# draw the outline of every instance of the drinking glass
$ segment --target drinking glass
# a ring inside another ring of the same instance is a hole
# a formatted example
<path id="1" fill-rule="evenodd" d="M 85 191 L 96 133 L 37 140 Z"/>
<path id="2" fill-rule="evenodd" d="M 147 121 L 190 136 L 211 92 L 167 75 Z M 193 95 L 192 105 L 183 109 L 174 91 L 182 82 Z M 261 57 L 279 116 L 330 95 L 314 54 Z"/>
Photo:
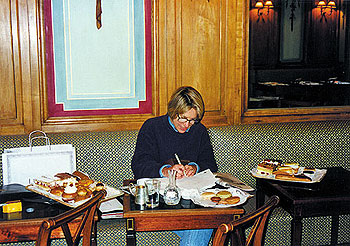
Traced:
<path id="1" fill-rule="evenodd" d="M 149 208 L 154 208 L 159 206 L 159 201 L 160 183 L 162 183 L 158 180 L 154 179 L 150 180 L 146 180 L 145 183 L 147 196 L 146 201 L 146 206 Z"/>

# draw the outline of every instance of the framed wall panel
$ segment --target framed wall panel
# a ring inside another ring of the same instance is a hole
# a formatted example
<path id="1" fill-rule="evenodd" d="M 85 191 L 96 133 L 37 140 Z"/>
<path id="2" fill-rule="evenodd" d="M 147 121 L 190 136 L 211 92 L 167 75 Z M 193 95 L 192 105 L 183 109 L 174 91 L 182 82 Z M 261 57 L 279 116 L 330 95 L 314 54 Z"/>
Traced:
<path id="1" fill-rule="evenodd" d="M 281 2 L 281 24 L 280 26 L 281 30 L 280 61 L 283 62 L 298 62 L 302 61 L 303 57 L 303 49 L 304 27 L 304 3 L 302 2 L 299 7 L 294 9 L 292 14 L 291 10 L 285 0 Z"/>
<path id="2" fill-rule="evenodd" d="M 96 7 L 97 1 L 90 1 L 86 2 L 67 0 L 60 0 L 56 1 L 44 0 L 46 52 L 46 57 L 48 112 L 48 117 L 133 114 L 143 114 L 152 112 L 151 50 L 151 0 L 139 1 L 101 1 L 102 12 L 101 19 L 102 26 L 97 29 L 96 20 Z"/>

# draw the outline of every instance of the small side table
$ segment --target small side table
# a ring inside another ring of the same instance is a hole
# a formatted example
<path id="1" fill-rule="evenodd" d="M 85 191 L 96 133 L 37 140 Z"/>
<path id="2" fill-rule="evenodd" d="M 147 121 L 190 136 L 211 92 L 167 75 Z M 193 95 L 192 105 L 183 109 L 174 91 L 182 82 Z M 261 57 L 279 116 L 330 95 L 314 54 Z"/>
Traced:
<path id="1" fill-rule="evenodd" d="M 309 217 L 332 216 L 331 241 L 331 245 L 336 245 L 338 240 L 339 215 L 350 214 L 350 171 L 340 167 L 331 167 L 333 168 L 328 168 L 327 173 L 323 179 L 318 183 L 308 184 L 304 184 L 292 182 L 278 181 L 267 179 L 257 178 L 257 203 L 257 208 L 263 205 L 265 201 L 265 195 L 276 195 L 280 197 L 280 206 L 292 216 L 291 235 L 291 245 L 301 245 L 302 237 L 302 219 Z"/>

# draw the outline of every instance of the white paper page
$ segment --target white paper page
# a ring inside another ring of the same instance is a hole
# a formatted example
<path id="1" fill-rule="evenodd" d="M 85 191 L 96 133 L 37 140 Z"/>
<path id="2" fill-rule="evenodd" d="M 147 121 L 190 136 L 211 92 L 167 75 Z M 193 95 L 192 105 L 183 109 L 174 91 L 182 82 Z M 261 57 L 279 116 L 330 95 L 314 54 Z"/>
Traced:
<path id="1" fill-rule="evenodd" d="M 207 169 L 191 177 L 185 177 L 181 179 L 177 179 L 176 181 L 176 185 L 180 188 L 181 194 L 181 196 L 185 199 L 189 199 L 194 196 L 198 196 L 200 191 L 215 186 L 216 179 L 212 172 L 208 169 Z M 163 196 L 165 187 L 168 185 L 168 178 L 161 178 L 161 185 L 160 192 Z"/>
<path id="2" fill-rule="evenodd" d="M 194 189 L 201 190 L 215 186 L 216 179 L 212 172 L 208 169 L 207 169 L 191 177 L 185 177 L 176 181 L 177 182 L 177 186 L 181 189 Z"/>
<path id="3" fill-rule="evenodd" d="M 111 200 L 103 201 L 100 205 L 99 209 L 102 213 L 106 213 L 112 211 L 119 210 L 123 210 L 123 205 L 116 199 L 109 199 Z"/>

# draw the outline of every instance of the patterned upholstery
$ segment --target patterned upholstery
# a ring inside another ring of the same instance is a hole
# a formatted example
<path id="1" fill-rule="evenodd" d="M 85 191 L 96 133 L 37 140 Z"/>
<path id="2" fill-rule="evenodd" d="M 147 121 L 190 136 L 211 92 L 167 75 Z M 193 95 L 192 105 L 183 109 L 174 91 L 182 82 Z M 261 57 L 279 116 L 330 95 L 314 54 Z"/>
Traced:
<path id="1" fill-rule="evenodd" d="M 98 226 L 98 245 L 104 246 L 117 245 L 126 245 L 125 238 L 126 238 L 125 225 L 125 220 L 106 220 L 100 222 Z M 178 245 L 179 238 L 174 233 L 167 231 L 160 232 L 137 232 L 136 235 L 137 241 L 137 245 L 142 245 L 146 246 L 155 245 Z"/>
<path id="2" fill-rule="evenodd" d="M 319 167 L 342 166 L 350 170 L 350 121 L 342 121 L 312 122 L 251 125 L 240 125 L 210 128 L 209 132 L 220 172 L 231 173 L 255 188 L 255 179 L 248 173 L 257 163 L 266 158 L 279 159 L 285 161 L 296 161 L 305 166 L 312 167 Z M 58 144 L 71 143 L 76 149 L 77 169 L 87 173 L 94 179 L 115 187 L 121 187 L 123 179 L 134 178 L 130 166 L 138 131 L 119 131 L 117 132 L 90 132 L 59 134 L 49 134 L 51 144 Z M 282 209 L 276 208 L 270 220 L 266 237 L 266 245 L 290 245 L 290 226 L 291 216 Z M 330 240 L 329 236 L 331 221 L 329 217 L 303 219 L 303 245 L 320 245 L 329 244 Z M 108 220 L 98 223 L 98 245 L 125 245 L 125 222 L 121 220 Z M 138 245 L 178 245 L 179 239 L 173 232 L 143 232 L 137 233 L 137 239 Z M 0 136 L 0 152 L 7 148 L 28 146 L 28 136 Z M 350 243 L 350 216 L 340 216 L 339 243 Z M 54 245 L 65 245 L 62 240 L 55 240 Z M 6 244 L 9 245 L 35 245 L 31 242 L 19 244 Z"/>

